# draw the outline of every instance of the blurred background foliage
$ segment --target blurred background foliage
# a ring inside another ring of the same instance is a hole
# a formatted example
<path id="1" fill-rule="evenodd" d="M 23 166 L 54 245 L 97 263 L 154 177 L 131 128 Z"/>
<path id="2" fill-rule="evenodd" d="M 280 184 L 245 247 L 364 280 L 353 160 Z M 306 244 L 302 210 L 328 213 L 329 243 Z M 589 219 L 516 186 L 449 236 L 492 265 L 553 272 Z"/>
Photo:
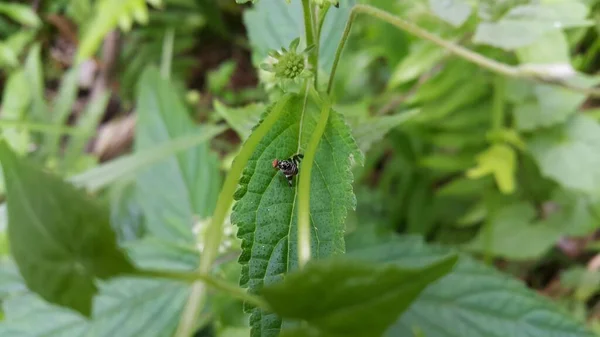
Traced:
<path id="1" fill-rule="evenodd" d="M 266 0 L 241 6 L 230 0 L 33 0 L 0 3 L 0 42 L 1 134 L 14 150 L 101 197 L 111 211 L 111 221 L 120 241 L 140 264 L 176 269 L 193 268 L 199 248 L 194 240 L 212 212 L 224 173 L 269 101 L 280 95 L 267 74 L 258 68 L 270 49 L 279 49 L 301 34 L 295 23 L 301 22 L 300 1 Z M 556 301 L 600 333 L 599 308 L 600 272 L 598 230 L 600 223 L 600 101 L 560 87 L 499 76 L 452 55 L 434 45 L 368 17 L 359 17 L 339 66 L 333 92 L 337 110 L 343 113 L 367 159 L 364 167 L 355 167 L 355 190 L 358 206 L 347 220 L 347 245 L 354 248 L 398 233 L 422 235 L 427 241 L 457 247 L 524 281 L 528 286 Z M 577 72 L 577 84 L 595 86 L 600 65 L 600 0 L 494 0 L 466 1 L 422 0 L 414 1 L 356 0 L 385 9 L 437 35 L 507 64 L 543 64 L 554 71 Z M 39 315 L 50 322 L 69 321 L 72 335 L 83 329 L 79 318 L 68 312 L 42 310 L 45 304 L 26 291 L 10 259 L 6 230 L 5 205 L 0 205 L 0 255 L 4 257 L 0 274 L 0 299 L 4 313 L 17 312 L 12 321 L 30 333 L 41 327 L 26 327 L 28 315 Z M 109 318 L 119 303 L 110 302 L 110 293 L 131 286 L 130 295 L 140 299 L 161 298 L 151 304 L 176 317 L 182 301 L 186 291 L 159 283 L 138 285 L 119 280 L 101 286 L 107 298 L 98 304 L 107 322 L 95 322 L 110 332 Z M 224 296 L 215 302 L 211 323 L 199 335 L 237 336 L 249 333 L 239 304 Z M 327 75 L 352 2 L 343 3 L 324 23 L 319 68 Z M 239 244 L 230 225 L 219 266 L 227 278 L 237 283 Z M 209 144 L 194 136 L 202 127 L 225 127 Z M 120 331 L 153 331 L 130 318 Z M 0 199 L 5 189 L 0 178 Z"/>

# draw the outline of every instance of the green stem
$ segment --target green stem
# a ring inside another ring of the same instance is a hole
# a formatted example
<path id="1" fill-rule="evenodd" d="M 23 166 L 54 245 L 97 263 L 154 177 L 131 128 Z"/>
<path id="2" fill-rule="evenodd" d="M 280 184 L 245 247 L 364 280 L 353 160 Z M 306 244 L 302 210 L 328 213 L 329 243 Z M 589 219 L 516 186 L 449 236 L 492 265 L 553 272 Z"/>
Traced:
<path id="1" fill-rule="evenodd" d="M 329 100 L 325 99 L 322 106 L 320 117 L 307 147 L 301 167 L 301 174 L 299 175 L 298 208 L 298 252 L 299 264 L 301 268 L 311 259 L 310 218 L 310 185 L 312 168 L 318 145 L 325 130 L 329 116 L 331 107 Z"/>
<path id="2" fill-rule="evenodd" d="M 215 210 L 210 224 L 206 230 L 204 237 L 204 248 L 200 258 L 199 273 L 204 274 L 208 274 L 218 254 L 218 249 L 222 240 L 223 228 L 223 223 L 233 201 L 233 195 L 237 187 L 239 179 L 249 159 L 259 143 L 279 118 L 282 112 L 284 107 L 292 96 L 291 94 L 287 94 L 280 99 L 263 121 L 253 132 L 242 147 L 238 155 L 235 159 L 225 181 L 219 196 Z M 205 294 L 202 283 L 196 282 L 193 286 L 175 337 L 188 337 L 190 336 L 201 307 L 200 303 L 204 300 Z"/>
<path id="3" fill-rule="evenodd" d="M 166 30 L 163 42 L 161 61 L 161 69 L 160 67 L 161 76 L 165 79 L 169 79 L 171 71 L 171 67 L 173 54 L 174 39 L 175 31 L 173 27 L 170 27 Z"/>
<path id="4" fill-rule="evenodd" d="M 204 274 L 197 272 L 186 272 L 157 270 L 138 270 L 134 276 L 150 277 L 159 278 L 164 278 L 183 281 L 186 282 L 194 282 L 198 281 L 217 290 L 227 293 L 233 297 L 262 308 L 268 310 L 269 306 L 261 298 L 251 294 L 236 285 L 231 284 L 224 280 L 212 276 L 208 274 Z"/>
<path id="5" fill-rule="evenodd" d="M 544 77 L 545 74 L 532 71 L 526 67 L 512 66 L 493 60 L 454 43 L 445 40 L 411 23 L 382 10 L 372 6 L 359 4 L 353 7 L 341 39 L 336 51 L 333 65 L 328 84 L 327 93 L 331 92 L 336 71 L 342 52 L 349 35 L 350 30 L 355 19 L 358 14 L 367 14 L 390 24 L 396 27 L 422 39 L 427 40 L 472 63 L 496 73 L 510 77 L 518 78 L 550 84 L 557 85 L 592 96 L 600 97 L 600 89 L 583 87 L 559 80 L 550 80 Z"/>
<path id="6" fill-rule="evenodd" d="M 327 14 L 331 5 L 330 3 L 326 3 L 322 8 L 318 9 L 315 15 L 316 21 L 316 32 L 315 36 L 316 42 L 315 55 L 317 67 L 318 67 L 320 48 L 321 34 L 323 25 Z M 317 89 L 318 87 L 318 75 L 319 71 L 316 68 L 315 73 L 314 84 Z"/>
<path id="7" fill-rule="evenodd" d="M 492 118 L 491 129 L 493 133 L 500 133 L 504 126 L 505 111 L 504 107 L 505 101 L 505 79 L 499 75 L 494 78 L 494 92 L 492 104 Z M 483 259 L 486 264 L 491 265 L 493 262 L 493 251 L 492 253 L 493 240 L 494 222 L 489 220 L 483 228 L 484 248 L 483 255 L 484 253 Z"/>
<path id="8" fill-rule="evenodd" d="M 494 91 L 492 111 L 492 131 L 499 131 L 503 129 L 505 116 L 504 115 L 505 86 L 504 78 L 500 76 L 496 76 L 494 80 Z"/>
<path id="9" fill-rule="evenodd" d="M 304 21 L 305 29 L 306 41 L 306 45 L 309 46 L 315 44 L 315 38 L 313 22 L 313 13 L 310 4 L 310 0 L 302 0 Z M 315 82 L 316 84 L 318 73 L 318 50 L 320 46 L 316 45 L 314 50 L 309 54 L 309 63 L 313 69 L 315 73 Z"/>

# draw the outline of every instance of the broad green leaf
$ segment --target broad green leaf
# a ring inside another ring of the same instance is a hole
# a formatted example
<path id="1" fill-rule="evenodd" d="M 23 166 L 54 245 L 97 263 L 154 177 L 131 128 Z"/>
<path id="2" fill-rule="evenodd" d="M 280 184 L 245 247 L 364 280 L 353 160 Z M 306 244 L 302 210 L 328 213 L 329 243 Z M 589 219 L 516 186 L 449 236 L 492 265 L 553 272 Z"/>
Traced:
<path id="1" fill-rule="evenodd" d="M 552 126 L 566 121 L 568 117 L 575 113 L 577 109 L 585 100 L 586 96 L 567 89 L 558 88 L 554 86 L 548 85 L 537 84 L 533 86 L 533 96 L 520 104 L 516 104 L 513 113 L 515 117 L 516 126 L 519 130 L 528 131 L 534 130 L 538 128 Z"/>
<path id="2" fill-rule="evenodd" d="M 287 47 L 291 41 L 300 36 L 305 36 L 302 6 L 301 1 L 293 1 L 289 4 L 280 0 L 261 0 L 256 3 L 253 8 L 244 12 L 244 21 L 249 37 L 253 52 L 253 61 L 255 65 L 261 64 L 271 50 L 278 50 L 282 47 Z M 339 2 L 339 8 L 331 7 L 324 22 L 320 41 L 327 41 L 321 44 L 319 55 L 319 67 L 328 73 L 332 65 L 336 47 L 341 37 L 352 6 L 356 0 L 347 0 Z"/>
<path id="3" fill-rule="evenodd" d="M 188 290 L 186 284 L 170 281 L 145 279 L 141 278 L 116 278 L 99 285 L 99 294 L 95 297 L 93 313 L 91 319 L 87 320 L 77 313 L 65 308 L 49 304 L 35 294 L 29 293 L 9 299 L 4 305 L 7 320 L 0 323 L 0 335 L 4 337 L 109 337 L 117 335 L 121 337 L 154 336 L 171 336 L 174 332 L 186 299 Z"/>
<path id="4" fill-rule="evenodd" d="M 260 103 L 255 103 L 247 105 L 243 107 L 237 108 L 228 107 L 216 100 L 212 103 L 216 112 L 224 118 L 227 122 L 238 134 L 242 140 L 247 139 L 251 132 L 253 127 L 259 122 L 261 114 L 265 111 L 265 105 Z"/>
<path id="5" fill-rule="evenodd" d="M 467 171 L 467 176 L 472 179 L 476 179 L 489 174 L 493 175 L 501 192 L 507 194 L 514 192 L 515 188 L 515 180 L 514 175 L 516 168 L 516 156 L 515 152 L 510 146 L 502 144 L 497 144 L 492 146 L 482 153 L 477 156 L 477 166 Z"/>
<path id="6" fill-rule="evenodd" d="M 6 320 L 0 323 L 0 336 L 7 337 L 82 337 L 86 335 L 88 331 L 88 321 L 78 313 L 63 307 L 50 304 L 34 293 L 27 293 L 22 295 L 13 297 L 3 303 L 3 308 L 6 316 Z"/>
<path id="7" fill-rule="evenodd" d="M 146 269 L 163 270 L 176 270 L 181 271 L 192 270 L 196 268 L 198 263 L 199 250 L 193 245 L 189 245 L 170 242 L 154 237 L 147 237 L 142 239 L 129 242 L 124 244 L 124 248 L 127 250 L 129 255 L 138 267 Z"/>
<path id="8" fill-rule="evenodd" d="M 453 257 L 431 265 L 413 269 L 404 269 L 392 265 L 359 263 L 349 260 L 335 260 L 311 263 L 306 266 L 302 271 L 288 274 L 284 281 L 264 288 L 261 293 L 272 309 L 282 317 L 305 321 L 327 334 L 343 336 L 380 336 L 418 296 L 428 285 L 449 273 L 457 260 Z"/>
<path id="9" fill-rule="evenodd" d="M 148 229 L 153 234 L 167 240 L 186 242 L 195 242 L 191 229 L 196 218 L 203 219 L 211 214 L 215 204 L 220 182 L 218 159 L 210 150 L 208 144 L 202 144 L 196 147 L 180 153 L 141 172 L 137 178 L 138 197 L 145 216 Z M 194 125 L 181 98 L 170 81 L 162 78 L 157 69 L 150 67 L 143 74 L 138 85 L 137 109 L 138 113 L 135 137 L 135 148 L 136 152 L 154 148 L 159 145 L 178 137 L 206 132 Z"/>
<path id="10" fill-rule="evenodd" d="M 534 158 L 544 176 L 554 180 L 565 188 L 595 196 L 600 195 L 600 157 L 597 152 L 600 147 L 600 125 L 595 120 L 583 115 L 575 115 L 566 123 L 551 129 L 537 132 L 528 143 L 528 149 Z"/>
<path id="11" fill-rule="evenodd" d="M 462 25 L 469 17 L 472 11 L 472 6 L 468 0 L 429 0 L 429 4 L 433 13 L 439 17 L 443 20 L 457 27 Z"/>
<path id="12" fill-rule="evenodd" d="M 234 197 L 239 201 L 234 205 L 231 222 L 239 227 L 238 236 L 242 241 L 243 251 L 239 261 L 242 265 L 241 285 L 249 288 L 250 293 L 255 293 L 261 289 L 263 284 L 271 284 L 281 279 L 283 274 L 297 268 L 298 261 L 297 248 L 297 191 L 296 180 L 291 188 L 282 173 L 272 168 L 273 159 L 286 159 L 306 148 L 320 114 L 320 108 L 309 98 L 294 96 L 285 104 L 280 118 L 260 142 L 245 169 Z M 332 110 L 326 129 L 317 149 L 311 180 L 310 203 L 312 252 L 315 259 L 344 253 L 344 222 L 348 208 L 354 207 L 355 199 L 352 190 L 351 158 L 362 164 L 362 156 L 341 116 Z M 281 319 L 272 314 L 252 309 L 251 323 L 254 336 L 272 336 L 280 329 Z"/>
<path id="13" fill-rule="evenodd" d="M 543 222 L 550 226 L 556 226 L 561 228 L 563 235 L 578 236 L 584 236 L 591 233 L 598 228 L 597 213 L 600 209 L 600 201 L 588 197 L 584 194 L 578 193 L 574 193 L 558 188 L 552 194 L 550 204 L 558 208 L 555 212 L 551 213 Z"/>
<path id="14" fill-rule="evenodd" d="M 578 1 L 557 1 L 543 3 L 522 5 L 514 7 L 501 19 L 496 22 L 483 22 L 478 26 L 473 39 L 474 43 L 485 44 L 509 50 L 513 50 L 533 43 L 549 31 L 564 29 L 568 28 L 589 26 L 593 23 L 586 19 L 588 12 L 586 5 Z"/>
<path id="15" fill-rule="evenodd" d="M 13 290 L 14 299 L 5 303 L 4 308 L 10 321 L 4 323 L 0 322 L 0 335 L 4 337 L 20 336 L 61 337 L 110 337 L 116 334 L 120 337 L 155 336 L 171 336 L 177 324 L 189 290 L 187 284 L 165 280 L 121 277 L 111 279 L 107 282 L 100 282 L 98 294 L 94 298 L 94 304 L 91 319 L 85 320 L 75 312 L 48 303 L 32 293 L 14 293 L 20 290 L 27 291 L 24 284 L 17 273 L 12 273 L 9 268 L 7 272 L 0 268 L 0 300 L 4 289 Z M 146 239 L 127 243 L 126 247 L 137 265 L 152 268 L 161 268 L 165 270 L 193 270 L 197 265 L 198 253 L 192 249 L 184 248 L 156 239 Z"/>
<path id="16" fill-rule="evenodd" d="M 494 214 L 488 217 L 489 221 L 479 232 L 478 235 L 466 248 L 473 251 L 490 253 L 494 256 L 515 260 L 525 260 L 538 258 L 552 247 L 561 236 L 564 235 L 563 224 L 559 223 L 549 223 L 535 220 L 537 215 L 534 207 L 526 203 L 517 203 L 502 208 Z"/>
<path id="17" fill-rule="evenodd" d="M 17 22 L 21 24 L 26 25 L 33 27 L 38 27 L 41 23 L 41 21 L 33 9 L 28 5 L 23 4 L 5 3 L 0 3 L 0 13 L 5 15 Z"/>
<path id="18" fill-rule="evenodd" d="M 18 272 L 16 265 L 9 259 L 1 258 L 0 256 L 0 303 L 5 300 L 19 294 L 28 291 L 22 278 Z"/>
<path id="19" fill-rule="evenodd" d="M 388 132 L 402 124 L 406 121 L 411 119 L 414 116 L 419 113 L 419 110 L 410 110 L 391 116 L 379 116 L 370 118 L 359 123 L 353 130 L 353 134 L 361 151 L 365 152 L 376 142 L 382 139 Z"/>
<path id="20" fill-rule="evenodd" d="M 586 331 L 583 324 L 577 322 L 555 304 L 543 297 L 527 289 L 525 285 L 518 281 L 466 256 L 461 256 L 457 265 L 448 275 L 426 289 L 412 305 L 387 332 L 386 336 L 427 337 L 496 337 L 517 336 L 546 337 L 594 337 L 592 333 Z M 359 261 L 382 262 L 390 263 L 406 268 L 423 266 L 448 256 L 451 250 L 435 246 L 427 246 L 418 237 L 402 237 L 388 240 L 389 242 L 353 250 L 349 252 L 349 257 Z M 416 334 L 415 329 L 423 334 Z"/>
<path id="21" fill-rule="evenodd" d="M 538 128 L 550 126 L 565 122 L 578 108 L 587 99 L 586 95 L 571 90 L 549 85 L 528 83 L 524 81 L 518 82 L 514 80 L 508 82 L 509 90 L 521 92 L 515 97 L 511 97 L 511 101 L 516 104 L 513 110 L 516 125 L 519 130 L 530 131 Z M 545 72 L 549 74 L 558 74 L 565 69 L 571 69 L 572 75 L 576 75 L 570 64 L 570 49 L 563 31 L 553 31 L 547 33 L 532 44 L 515 50 L 520 62 L 526 66 L 545 67 Z M 588 86 L 595 84 L 593 79 L 578 75 L 571 79 L 579 85 Z"/>
<path id="22" fill-rule="evenodd" d="M 54 176 L 42 171 L 24 159 L 20 159 L 8 147 L 6 143 L 1 143 L 0 148 L 0 158 L 4 171 L 7 190 L 8 219 L 9 223 L 8 230 L 12 254 L 29 288 L 51 302 L 70 307 L 86 315 L 90 312 L 92 298 L 96 291 L 95 278 L 103 279 L 122 273 L 130 272 L 134 269 L 126 257 L 117 247 L 115 237 L 110 227 L 108 213 L 83 193 Z"/>
<path id="23" fill-rule="evenodd" d="M 94 309 L 90 327 L 90 335 L 96 337 L 109 337 L 117 335 L 121 337 L 152 336 L 172 336 L 176 328 L 188 295 L 188 287 L 185 283 L 171 281 L 135 278 L 115 278 L 105 284 L 101 284 L 99 293 L 94 302 Z"/>
<path id="24" fill-rule="evenodd" d="M 113 185 L 107 190 L 107 195 L 109 202 L 111 226 L 116 235 L 118 243 L 122 245 L 140 238 L 144 236 L 146 230 L 144 222 L 143 212 L 137 199 L 135 180 L 133 178 Z"/>
<path id="25" fill-rule="evenodd" d="M 558 30 L 554 30 L 546 33 L 535 41 L 534 43 L 516 49 L 515 51 L 520 63 L 547 64 L 552 64 L 563 63 L 570 64 L 571 60 L 570 55 L 570 49 L 565 32 Z"/>

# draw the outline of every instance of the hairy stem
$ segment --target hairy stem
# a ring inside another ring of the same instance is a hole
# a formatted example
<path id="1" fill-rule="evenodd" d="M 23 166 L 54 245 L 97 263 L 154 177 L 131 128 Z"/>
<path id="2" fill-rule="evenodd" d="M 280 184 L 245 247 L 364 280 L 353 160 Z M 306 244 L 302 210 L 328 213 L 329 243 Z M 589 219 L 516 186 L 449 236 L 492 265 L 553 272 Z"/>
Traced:
<path id="1" fill-rule="evenodd" d="M 292 96 L 288 94 L 280 99 L 263 121 L 253 132 L 242 147 L 239 154 L 235 159 L 229 172 L 219 195 L 216 207 L 211 221 L 206 231 L 203 239 L 204 247 L 200 258 L 199 273 L 204 274 L 208 274 L 218 254 L 218 249 L 222 240 L 223 228 L 223 223 L 233 201 L 233 195 L 237 187 L 239 178 L 256 147 L 263 138 L 279 118 L 285 105 Z M 195 322 L 201 308 L 201 303 L 204 299 L 205 295 L 205 290 L 201 282 L 194 283 L 178 328 L 175 337 L 189 337 L 193 331 Z"/>
<path id="2" fill-rule="evenodd" d="M 299 175 L 298 218 L 298 250 L 299 264 L 301 268 L 309 261 L 311 256 L 310 223 L 310 189 L 311 173 L 314 160 L 318 145 L 325 130 L 329 116 L 331 107 L 329 102 L 326 98 L 323 103 L 320 116 L 314 131 L 307 147 L 301 167 L 301 174 Z"/>
<path id="3" fill-rule="evenodd" d="M 400 29 L 418 37 L 431 42 L 466 60 L 479 66 L 501 75 L 557 85 L 592 96 L 600 97 L 600 89 L 582 87 L 562 80 L 552 78 L 551 74 L 547 74 L 518 66 L 511 66 L 494 60 L 456 44 L 445 40 L 411 23 L 382 10 L 372 6 L 359 4 L 353 7 L 335 55 L 334 61 L 328 84 L 327 93 L 331 93 L 337 67 L 344 47 L 355 19 L 358 14 L 367 14 L 390 24 Z"/>
<path id="4" fill-rule="evenodd" d="M 316 43 L 315 39 L 315 35 L 313 23 L 313 14 L 309 0 L 302 0 L 304 21 L 305 29 L 306 41 L 306 45 L 310 46 Z M 318 73 L 318 53 L 319 45 L 316 45 L 314 50 L 310 52 L 308 59 L 309 59 L 309 63 L 313 69 L 315 73 L 314 79 L 316 84 Z"/>

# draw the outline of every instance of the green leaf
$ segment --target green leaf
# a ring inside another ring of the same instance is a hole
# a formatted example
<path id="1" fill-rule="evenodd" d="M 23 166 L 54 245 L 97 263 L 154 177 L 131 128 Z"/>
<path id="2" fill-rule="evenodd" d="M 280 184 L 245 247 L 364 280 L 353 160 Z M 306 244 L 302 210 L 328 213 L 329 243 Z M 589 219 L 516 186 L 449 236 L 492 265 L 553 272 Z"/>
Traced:
<path id="1" fill-rule="evenodd" d="M 51 305 L 36 295 L 31 293 L 9 299 L 4 306 L 7 320 L 0 323 L 0 334 L 4 337 L 49 337 L 72 337 L 83 336 L 106 337 L 114 336 L 117 330 L 119 337 L 158 336 L 171 336 L 175 330 L 189 290 L 185 284 L 178 282 L 137 278 L 116 278 L 99 285 L 99 293 L 95 298 L 92 318 L 87 320 L 77 313 L 62 307 Z"/>
<path id="2" fill-rule="evenodd" d="M 0 66 L 14 67 L 18 66 L 19 63 L 18 56 L 13 49 L 5 43 L 4 42 L 0 42 Z"/>
<path id="3" fill-rule="evenodd" d="M 261 114 L 265 111 L 265 105 L 260 103 L 253 103 L 240 108 L 236 108 L 228 107 L 216 100 L 212 103 L 216 112 L 224 118 L 227 122 L 238 134 L 242 140 L 247 139 L 251 132 L 253 127 L 259 122 Z"/>
<path id="4" fill-rule="evenodd" d="M 473 39 L 474 43 L 485 44 L 509 50 L 513 50 L 533 43 L 547 32 L 555 30 L 577 27 L 583 27 L 591 25 L 591 21 L 585 19 L 588 13 L 588 8 L 582 2 L 576 1 L 564 1 L 560 2 L 551 2 L 536 4 L 532 4 L 517 6 L 513 8 L 501 19 L 496 22 L 483 22 L 478 26 Z"/>
<path id="5" fill-rule="evenodd" d="M 382 139 L 388 132 L 402 124 L 406 121 L 411 119 L 414 116 L 419 113 L 419 110 L 410 110 L 412 111 L 407 111 L 391 116 L 383 116 L 373 117 L 360 122 L 353 130 L 353 134 L 362 152 L 367 152 L 370 147 L 376 142 Z"/>
<path id="6" fill-rule="evenodd" d="M 195 217 L 204 218 L 210 215 L 214 207 L 221 179 L 219 173 L 218 159 L 210 150 L 207 144 L 203 144 L 178 154 L 141 172 L 137 178 L 138 197 L 146 218 L 149 231 L 153 234 L 167 240 L 186 242 L 194 242 L 194 237 L 191 230 Z M 154 148 L 158 145 L 178 137 L 202 132 L 203 130 L 194 125 L 181 98 L 169 80 L 162 79 L 157 69 L 150 67 L 142 75 L 139 82 L 137 103 L 138 117 L 135 136 L 135 152 Z"/>
<path id="7" fill-rule="evenodd" d="M 42 62 L 41 57 L 41 45 L 36 42 L 30 49 L 25 61 L 24 69 L 28 80 L 32 101 L 30 119 L 45 122 L 49 121 L 49 120 L 45 98 L 45 87 Z"/>
<path id="8" fill-rule="evenodd" d="M 511 205 L 505 206 L 489 217 L 489 221 L 474 240 L 468 244 L 467 249 L 481 252 L 485 252 L 500 257 L 515 260 L 528 260 L 538 258 L 552 247 L 563 234 L 563 226 L 559 223 L 550 223 L 539 221 L 534 221 L 537 215 L 534 207 L 526 203 L 517 203 Z"/>
<path id="9" fill-rule="evenodd" d="M 565 188 L 595 196 L 600 195 L 600 158 L 597 151 L 600 146 L 600 125 L 595 120 L 583 115 L 575 115 L 568 122 L 555 128 L 538 132 L 528 141 L 528 148 L 538 165 L 543 176 L 553 179 Z"/>
<path id="10" fill-rule="evenodd" d="M 106 0 L 96 2 L 95 15 L 83 33 L 76 56 L 76 63 L 78 64 L 87 59 L 93 56 L 101 43 L 103 38 L 113 29 L 120 25 L 122 30 L 126 31 L 130 29 L 134 20 L 143 24 L 147 23 L 148 11 L 144 0 Z"/>
<path id="11" fill-rule="evenodd" d="M 5 303 L 4 308 L 10 321 L 0 324 L 0 336 L 14 336 L 67 337 L 82 336 L 111 337 L 118 331 L 118 337 L 157 336 L 171 336 L 178 322 L 190 288 L 184 283 L 165 280 L 120 277 L 111 279 L 107 282 L 99 282 L 99 293 L 95 296 L 91 320 L 85 320 L 79 315 L 65 308 L 51 305 L 32 293 L 14 294 L 18 290 L 28 291 L 17 273 L 8 268 L 6 272 L 0 268 L 0 300 L 3 290 L 13 290 L 11 300 Z M 126 247 L 131 254 L 137 265 L 153 268 L 162 268 L 166 270 L 193 270 L 197 265 L 198 252 L 155 239 L 145 239 L 127 243 Z"/>
<path id="12" fill-rule="evenodd" d="M 66 124 L 72 112 L 73 107 L 76 100 L 79 88 L 79 67 L 75 67 L 67 71 L 62 78 L 60 89 L 55 101 L 53 102 L 52 115 L 52 125 L 62 126 Z M 46 149 L 46 154 L 50 156 L 54 156 L 58 155 L 61 136 L 60 134 L 48 134 L 43 145 Z"/>
<path id="13" fill-rule="evenodd" d="M 144 236 L 145 232 L 143 213 L 136 197 L 136 188 L 135 181 L 132 177 L 131 179 L 120 182 L 113 185 L 106 191 L 109 202 L 111 226 L 115 232 L 119 245 L 127 244 L 126 243 L 140 238 Z"/>
<path id="14" fill-rule="evenodd" d="M 515 118 L 516 127 L 520 130 L 529 131 L 539 128 L 552 126 L 566 121 L 568 117 L 575 113 L 577 109 L 585 100 L 586 96 L 568 89 L 558 88 L 556 86 L 537 84 L 533 86 L 533 96 L 523 103 L 516 105 L 513 111 Z"/>
<path id="15" fill-rule="evenodd" d="M 507 194 L 514 192 L 515 188 L 515 180 L 514 175 L 516 168 L 516 156 L 515 152 L 510 146 L 502 144 L 497 144 L 492 146 L 482 153 L 477 156 L 478 165 L 467 172 L 467 176 L 472 179 L 476 179 L 489 174 L 493 175 L 501 192 Z"/>
<path id="16" fill-rule="evenodd" d="M 74 337 L 85 336 L 88 331 L 88 322 L 83 316 L 69 309 L 50 304 L 34 293 L 27 293 L 20 296 L 16 296 L 3 303 L 4 311 L 6 315 L 6 320 L 0 323 L 0 335 L 4 337 Z"/>
<path id="17" fill-rule="evenodd" d="M 520 93 L 510 99 L 515 105 L 513 112 L 518 130 L 530 131 L 538 128 L 550 126 L 565 122 L 578 108 L 587 99 L 586 95 L 560 87 L 542 84 L 533 84 L 522 81 L 513 80 L 508 82 L 509 90 Z M 517 54 L 520 61 L 525 66 L 547 67 L 545 72 L 551 73 L 557 69 L 570 69 L 575 74 L 570 64 L 570 48 L 567 42 L 565 34 L 561 31 L 553 31 L 547 33 L 542 37 L 532 44 L 518 49 Z M 572 80 L 578 85 L 588 87 L 594 84 L 595 80 L 577 74 Z"/>
<path id="18" fill-rule="evenodd" d="M 386 336 L 467 337 L 499 337 L 527 335 L 533 337 L 593 337 L 594 335 L 585 330 L 584 326 L 571 318 L 556 305 L 547 299 L 529 290 L 520 282 L 464 255 L 450 274 L 426 289 L 411 306 L 387 332 Z M 419 267 L 447 257 L 451 250 L 435 246 L 426 246 L 419 237 L 393 238 L 387 243 L 362 248 L 349 252 L 349 258 L 363 261 L 392 263 L 404 268 Z M 414 330 L 421 330 L 421 335 L 416 334 Z"/>
<path id="19" fill-rule="evenodd" d="M 145 269 L 164 270 L 187 271 L 193 270 L 197 267 L 199 252 L 195 246 L 170 242 L 154 237 L 148 237 L 130 242 L 124 244 L 124 248 L 127 249 L 129 255 L 138 267 Z"/>
<path id="20" fill-rule="evenodd" d="M 1 120 L 14 121 L 24 121 L 27 116 L 28 109 L 31 103 L 31 97 L 25 72 L 21 70 L 17 70 L 11 74 L 7 81 L 2 100 Z M 16 127 L 2 127 L 1 132 L 2 136 L 13 150 L 21 154 L 25 153 L 29 149 L 30 141 L 30 135 L 28 131 L 20 129 Z M 4 184 L 2 180 L 0 183 L 0 192 L 4 192 Z"/>
<path id="21" fill-rule="evenodd" d="M 265 284 L 270 284 L 281 279 L 283 274 L 297 268 L 298 261 L 297 246 L 296 181 L 291 189 L 283 174 L 272 167 L 273 159 L 287 159 L 306 148 L 320 114 L 320 107 L 311 100 L 305 101 L 305 97 L 293 96 L 285 105 L 281 116 L 261 141 L 246 166 L 235 195 L 237 200 L 231 218 L 232 223 L 239 227 L 238 236 L 242 241 L 242 254 L 239 261 L 242 265 L 241 285 L 249 288 L 250 293 L 256 293 Z M 349 169 L 351 158 L 362 164 L 362 156 L 341 116 L 332 111 L 324 133 L 317 149 L 310 186 L 311 243 L 314 259 L 344 253 L 343 231 L 347 208 L 355 206 L 355 200 L 352 190 L 352 175 Z M 258 308 L 252 311 L 251 324 L 255 335 L 270 335 L 280 329 L 281 321 L 276 315 L 264 313 Z"/>
<path id="22" fill-rule="evenodd" d="M 284 281 L 264 288 L 261 293 L 274 311 L 284 318 L 290 318 L 304 321 L 328 334 L 343 336 L 380 336 L 418 296 L 428 285 L 450 272 L 456 261 L 455 256 L 432 265 L 415 269 L 404 269 L 392 265 L 359 263 L 347 260 L 336 260 L 310 263 L 302 271 L 288 274 Z"/>
<path id="23" fill-rule="evenodd" d="M 211 139 L 226 129 L 222 127 L 216 127 L 208 126 L 203 128 L 196 134 L 192 134 L 178 137 L 161 145 L 141 151 L 137 151 L 133 154 L 121 156 L 118 158 L 70 178 L 69 181 L 75 184 L 83 187 L 92 192 L 97 191 L 115 182 L 135 175 L 152 165 L 164 160 L 168 159 L 178 152 L 191 149 Z"/>
<path id="24" fill-rule="evenodd" d="M 253 9 L 244 11 L 244 21 L 253 51 L 253 63 L 257 66 L 264 61 L 270 50 L 278 50 L 282 47 L 287 47 L 291 41 L 300 36 L 305 36 L 302 5 L 300 1 L 293 1 L 289 4 L 280 0 L 261 0 L 256 3 Z M 336 47 L 341 37 L 346 23 L 349 17 L 350 9 L 356 0 L 341 1 L 338 8 L 332 7 L 329 11 L 322 28 L 321 41 L 327 41 L 321 44 L 319 54 L 319 67 L 328 72 L 332 65 Z"/>
<path id="25" fill-rule="evenodd" d="M 433 13 L 439 17 L 443 20 L 451 24 L 456 27 L 460 26 L 468 19 L 471 14 L 472 10 L 472 6 L 468 0 L 429 0 L 429 4 Z"/>
<path id="26" fill-rule="evenodd" d="M 42 171 L 25 160 L 19 158 L 8 147 L 6 143 L 1 143 L 0 148 L 0 160 L 4 169 L 7 192 L 8 218 L 9 223 L 8 230 L 12 254 L 29 288 L 51 302 L 70 307 L 86 315 L 90 313 L 92 297 L 96 292 L 95 278 L 107 278 L 118 274 L 132 271 L 133 267 L 123 253 L 118 250 L 114 234 L 110 228 L 108 213 L 97 205 L 84 194 L 56 177 Z"/>
<path id="27" fill-rule="evenodd" d="M 106 110 L 110 97 L 110 92 L 105 92 L 90 99 L 89 103 L 79 117 L 77 124 L 77 129 L 81 130 L 81 134 L 70 138 L 69 142 L 65 151 L 63 167 L 66 169 L 72 169 L 75 165 L 80 155 L 85 152 L 85 147 L 90 139 L 92 138 Z"/>
<path id="28" fill-rule="evenodd" d="M 18 272 L 16 265 L 12 261 L 8 259 L 0 258 L 0 302 L 1 302 L 20 293 L 23 293 L 27 291 L 27 289 L 22 278 Z"/>
<path id="29" fill-rule="evenodd" d="M 445 50 L 426 41 L 421 41 L 411 44 L 410 54 L 399 63 L 395 68 L 388 83 L 388 89 L 394 89 L 405 83 L 416 79 L 425 72 L 431 69 L 434 65 L 442 60 L 446 54 Z"/>
<path id="30" fill-rule="evenodd" d="M 230 81 L 233 74 L 237 67 L 237 63 L 232 60 L 228 61 L 224 62 L 216 69 L 208 72 L 207 77 L 207 85 L 210 92 L 214 95 L 221 95 Z"/>
<path id="31" fill-rule="evenodd" d="M 152 336 L 172 336 L 176 328 L 188 295 L 189 290 L 187 285 L 180 282 L 135 278 L 117 278 L 100 285 L 100 291 L 94 302 L 94 310 L 90 328 L 94 336 L 103 337 L 115 336 L 117 330 L 120 337 Z"/>
<path id="32" fill-rule="evenodd" d="M 0 13 L 5 15 L 15 21 L 19 23 L 33 27 L 38 27 L 41 23 L 41 21 L 37 15 L 29 5 L 20 4 L 4 3 L 0 3 Z"/>
<path id="33" fill-rule="evenodd" d="M 597 213 L 600 209 L 600 202 L 579 193 L 574 193 L 558 188 L 552 194 L 549 205 L 557 208 L 557 211 L 552 213 L 543 221 L 549 224 L 547 225 L 561 227 L 563 235 L 578 236 L 584 236 L 591 233 L 598 228 Z"/>

